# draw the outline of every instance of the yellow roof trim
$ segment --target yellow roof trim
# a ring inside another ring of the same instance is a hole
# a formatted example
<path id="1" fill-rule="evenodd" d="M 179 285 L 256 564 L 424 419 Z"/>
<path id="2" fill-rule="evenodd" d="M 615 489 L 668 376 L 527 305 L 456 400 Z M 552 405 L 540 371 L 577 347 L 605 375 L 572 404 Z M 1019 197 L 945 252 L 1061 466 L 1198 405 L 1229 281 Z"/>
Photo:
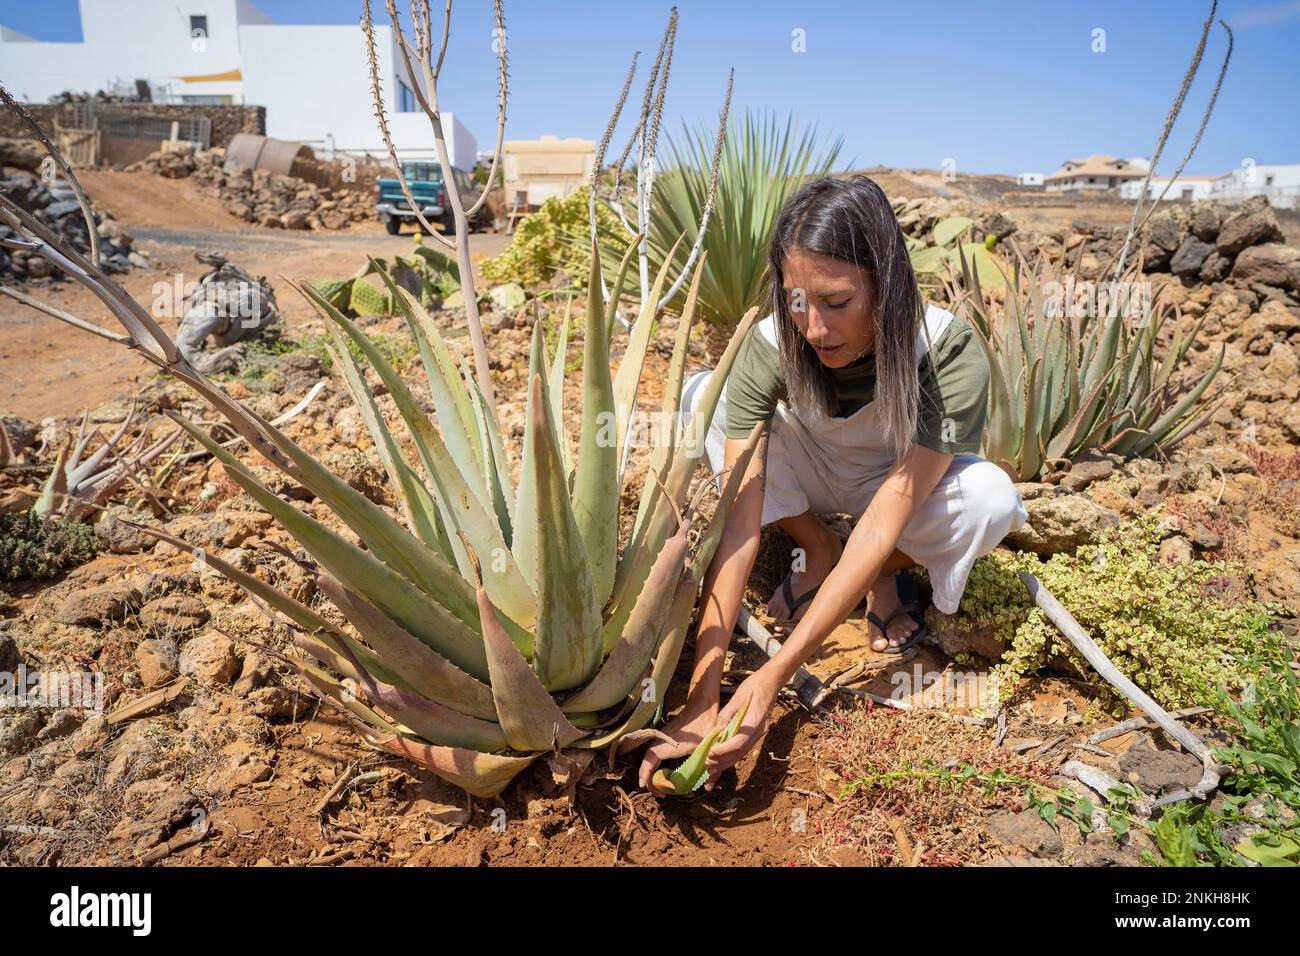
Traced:
<path id="1" fill-rule="evenodd" d="M 188 83 L 242 81 L 242 70 L 236 67 L 235 69 L 220 73 L 185 76 L 179 76 L 175 78 Z"/>

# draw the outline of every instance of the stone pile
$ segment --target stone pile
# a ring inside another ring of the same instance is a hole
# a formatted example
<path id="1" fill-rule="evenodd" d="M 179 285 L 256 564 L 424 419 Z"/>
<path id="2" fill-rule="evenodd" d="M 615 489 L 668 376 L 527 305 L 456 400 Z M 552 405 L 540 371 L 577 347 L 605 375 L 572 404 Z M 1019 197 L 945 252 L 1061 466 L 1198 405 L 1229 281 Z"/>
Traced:
<path id="1" fill-rule="evenodd" d="M 196 153 L 156 152 L 138 162 L 125 167 L 126 171 L 146 171 L 168 178 L 191 178 L 209 187 L 229 213 L 239 219 L 265 227 L 299 230 L 330 230 L 347 228 L 351 223 L 375 218 L 373 195 L 360 190 L 325 188 L 295 177 L 273 174 L 265 170 L 227 170 L 223 168 L 224 150 L 214 149 Z"/>
<path id="2" fill-rule="evenodd" d="M 88 230 L 79 206 L 68 186 L 60 180 L 49 187 L 37 176 L 21 172 L 0 178 L 0 191 L 57 234 L 65 238 L 79 253 L 88 254 L 90 246 Z M 132 237 L 125 227 L 104 210 L 93 208 L 102 266 L 108 273 L 123 273 L 134 267 L 149 268 L 153 265 L 143 253 L 133 250 Z M 22 250 L 0 249 L 0 277 L 13 282 L 62 278 L 62 274 L 42 255 Z M 13 230 L 0 223 L 0 238 L 16 238 Z"/>
<path id="3" fill-rule="evenodd" d="M 1226 205 L 1207 200 L 1191 203 L 1165 202 L 1150 218 L 1131 248 L 1130 262 L 1140 254 L 1145 274 L 1171 273 L 1189 285 L 1230 281 L 1236 286 L 1252 289 L 1262 299 L 1284 298 L 1291 304 L 1300 303 L 1300 249 L 1287 245 L 1276 214 L 1265 197 L 1253 197 L 1238 205 Z M 975 220 L 977 232 L 996 235 L 999 240 L 1019 232 L 1018 245 L 1031 258 L 1039 252 L 1055 261 L 1065 254 L 1079 255 L 1075 270 L 1081 278 L 1099 279 L 1122 245 L 1128 226 L 1104 226 L 1077 221 L 1068 228 L 1041 233 L 1017 229 L 1017 223 L 991 206 L 965 199 L 926 197 L 894 200 L 893 206 L 905 235 L 927 240 L 934 225 L 945 218 L 962 215 Z"/>
<path id="4" fill-rule="evenodd" d="M 1266 299 L 1285 294 L 1294 302 L 1300 302 L 1300 249 L 1287 245 L 1276 214 L 1265 197 L 1252 197 L 1239 205 L 1226 205 L 1207 200 L 1190 203 L 1166 202 L 1154 213 L 1131 248 L 1141 255 L 1143 268 L 1147 274 L 1171 273 L 1190 285 L 1231 281 L 1238 286 L 1249 287 Z M 1098 227 L 1076 222 L 1068 234 L 1051 237 L 1067 251 L 1087 243 L 1079 270 L 1082 275 L 1101 270 L 1122 244 L 1126 226 Z"/>

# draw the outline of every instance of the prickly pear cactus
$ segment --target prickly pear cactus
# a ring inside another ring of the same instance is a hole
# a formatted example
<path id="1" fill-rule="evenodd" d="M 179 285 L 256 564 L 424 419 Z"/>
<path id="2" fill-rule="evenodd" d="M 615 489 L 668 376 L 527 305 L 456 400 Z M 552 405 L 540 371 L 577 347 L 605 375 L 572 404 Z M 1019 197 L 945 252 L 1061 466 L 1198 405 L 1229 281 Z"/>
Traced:
<path id="1" fill-rule="evenodd" d="M 392 311 L 389 296 L 379 292 L 375 287 L 363 278 L 358 278 L 351 284 L 351 297 L 350 304 L 353 311 L 358 315 L 368 315 L 387 314 Z"/>
<path id="2" fill-rule="evenodd" d="M 341 311 L 346 311 L 350 305 L 353 280 L 349 279 L 340 280 L 316 279 L 310 283 L 330 304 Z"/>

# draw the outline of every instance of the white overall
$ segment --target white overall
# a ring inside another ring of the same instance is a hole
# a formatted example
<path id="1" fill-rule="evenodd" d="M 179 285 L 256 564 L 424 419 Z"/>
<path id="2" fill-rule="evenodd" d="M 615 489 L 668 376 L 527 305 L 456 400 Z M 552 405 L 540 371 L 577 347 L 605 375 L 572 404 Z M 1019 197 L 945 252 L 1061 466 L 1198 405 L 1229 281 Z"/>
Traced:
<path id="1" fill-rule="evenodd" d="M 886 438 L 873 401 L 848 417 L 822 416 L 810 421 L 795 417 L 783 402 L 778 404 L 770 429 L 762 525 L 811 510 L 823 514 L 846 513 L 861 518 L 896 457 Z M 975 455 L 956 455 L 943 478 L 906 526 L 896 546 L 927 569 L 933 589 L 933 603 L 942 613 L 955 613 L 975 559 L 992 551 L 1009 532 L 1020 527 L 1028 517 L 1022 501 L 1008 475 L 999 467 Z M 704 446 L 711 470 L 718 473 L 724 466 L 726 391 L 724 387 Z M 954 317 L 951 313 L 930 305 L 915 348 L 918 364 Z M 684 387 L 683 408 L 692 410 L 712 369 L 695 374 Z M 758 323 L 759 332 L 775 347 L 777 343 L 773 315 Z"/>

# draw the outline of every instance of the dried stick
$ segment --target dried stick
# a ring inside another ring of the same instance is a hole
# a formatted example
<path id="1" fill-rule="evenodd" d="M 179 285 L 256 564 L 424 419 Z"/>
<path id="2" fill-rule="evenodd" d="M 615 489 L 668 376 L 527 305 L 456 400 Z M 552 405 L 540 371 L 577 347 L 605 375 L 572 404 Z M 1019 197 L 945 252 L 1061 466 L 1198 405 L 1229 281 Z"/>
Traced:
<path id="1" fill-rule="evenodd" d="M 201 829 L 187 828 L 143 855 L 138 859 L 143 866 L 155 863 L 175 853 L 200 843 L 210 835 L 210 827 L 205 826 Z"/>
<path id="2" fill-rule="evenodd" d="M 1107 801 L 1112 790 L 1123 790 L 1124 786 L 1121 782 L 1101 769 L 1077 760 L 1070 760 L 1060 771 L 1063 775 L 1079 781 Z M 1149 818 L 1155 804 L 1149 797 L 1139 796 L 1133 804 L 1137 816 L 1141 818 Z"/>
<path id="3" fill-rule="evenodd" d="M 417 101 L 429 119 L 455 227 L 455 238 L 450 239 L 433 229 L 417 208 L 401 170 L 389 132 L 379 84 L 373 22 L 369 0 L 364 0 L 362 26 L 366 39 L 376 117 L 405 196 L 422 224 L 441 243 L 456 253 L 467 321 L 472 345 L 476 378 L 485 403 L 495 412 L 496 401 L 473 276 L 468 234 L 468 216 L 460 195 L 441 120 L 437 84 L 449 38 L 452 2 L 446 1 L 441 45 L 435 65 L 430 39 L 431 17 L 428 0 L 419 0 L 419 7 L 413 10 L 413 20 L 418 24 L 414 49 L 406 37 L 394 0 L 385 0 L 400 54 L 411 80 Z M 502 0 L 494 0 L 498 31 L 501 90 L 498 141 L 498 152 L 504 133 L 504 113 L 508 78 Z M 424 87 L 414 79 L 416 61 L 424 80 Z"/>
<path id="4" fill-rule="evenodd" d="M 1096 745 L 1108 740 L 1136 730 L 1146 729 L 1156 722 L 1151 717 L 1141 716 L 1124 721 L 1091 735 L 1086 741 L 1091 745 Z M 1192 707 L 1170 713 L 1170 717 L 1179 719 L 1211 712 L 1211 708 L 1203 707 Z"/>
<path id="5" fill-rule="evenodd" d="M 608 124 L 597 149 L 592 168 L 589 201 L 590 238 L 594 244 L 597 240 L 596 207 L 600 176 L 608 146 L 627 98 L 636 69 L 640 51 L 636 51 L 633 56 L 626 79 Z M 621 166 L 615 169 L 615 177 L 621 176 L 622 171 Z M 630 224 L 624 221 L 624 225 L 630 229 Z M 608 291 L 604 296 L 608 300 Z"/>
<path id="6" fill-rule="evenodd" d="M 734 68 L 729 73 L 727 88 L 719 121 L 711 164 L 709 184 L 696 238 L 682 271 L 666 292 L 658 304 L 658 308 L 664 308 L 679 291 L 683 283 L 690 275 L 703 248 L 703 241 L 715 202 L 722 153 L 727 127 L 734 84 Z"/>
<path id="7" fill-rule="evenodd" d="M 479 197 L 466 213 L 467 219 L 474 216 L 484 204 L 493 186 L 499 162 L 502 157 L 507 105 L 508 77 L 506 53 L 504 16 L 500 0 L 494 4 L 497 24 L 496 31 L 497 41 L 500 47 L 499 67 L 500 71 L 499 84 L 499 105 L 496 142 L 492 161 L 485 186 Z"/>
<path id="8" fill-rule="evenodd" d="M 1228 46 L 1218 77 L 1197 132 L 1181 162 L 1160 193 L 1137 228 L 1139 233 L 1166 195 L 1173 184 L 1182 173 L 1190 159 L 1195 152 L 1211 117 L 1224 81 L 1234 48 L 1234 36 L 1230 28 L 1223 20 L 1219 20 L 1219 24 L 1228 35 Z"/>
<path id="9" fill-rule="evenodd" d="M 1214 759 L 1211 749 L 1195 734 L 1180 724 L 1153 699 L 1123 674 L 1117 668 L 1068 611 L 1034 575 L 1021 571 L 1019 576 L 1037 605 L 1067 639 L 1084 657 L 1094 670 L 1132 703 L 1142 710 L 1172 738 L 1176 740 L 1201 761 L 1203 766 L 1203 778 L 1187 793 L 1194 798 L 1203 799 L 1218 786 L 1221 769 Z"/>
<path id="10" fill-rule="evenodd" d="M 1210 12 L 1203 26 L 1199 42 L 1166 119 L 1149 165 L 1147 174 L 1143 182 L 1118 259 L 1115 275 L 1117 279 L 1122 274 L 1129 248 L 1136 230 L 1138 216 L 1143 204 L 1143 199 L 1170 133 L 1180 113 L 1187 94 L 1199 68 L 1217 8 L 1217 0 L 1212 0 Z"/>
<path id="11" fill-rule="evenodd" d="M 678 12 L 673 7 L 646 85 L 638 121 L 625 147 L 612 167 L 614 188 L 604 204 L 613 211 L 637 248 L 639 277 L 642 301 L 650 293 L 649 228 L 653 211 L 657 145 L 676 35 Z M 734 69 L 729 76 L 714 149 L 708 189 L 695 240 L 689 252 L 685 266 L 654 308 L 661 309 L 676 296 L 695 268 L 703 247 L 703 240 L 715 200 L 722 148 L 726 132 L 734 81 Z M 639 57 L 639 52 L 634 56 L 614 110 L 597 150 L 593 166 L 588 210 L 590 234 L 594 242 L 597 235 L 596 212 L 601 174 L 607 149 L 628 96 Z M 629 220 L 623 202 L 624 169 L 633 149 L 639 143 L 636 174 L 636 223 Z M 601 275 L 600 284 L 604 301 L 608 302 L 612 293 Z M 629 322 L 619 313 L 618 317 L 626 327 Z"/>
<path id="12" fill-rule="evenodd" d="M 130 340 L 128 336 L 109 331 L 31 297 L 20 291 L 11 287 L 0 285 L 0 294 L 6 295 L 23 304 L 83 330 L 119 344 L 130 345 Z"/>
<path id="13" fill-rule="evenodd" d="M 369 0 L 364 0 L 362 26 L 366 39 L 374 112 L 380 133 L 395 171 L 396 178 L 415 217 L 425 232 L 434 236 L 448 248 L 454 248 L 454 243 L 438 232 L 424 216 L 419 204 L 415 200 L 401 166 L 389 128 L 383 102 L 373 23 Z M 400 25 L 394 4 L 389 0 L 389 11 L 393 21 L 393 29 L 408 72 L 416 98 L 422 108 L 428 113 L 429 107 L 419 83 L 414 78 L 415 74 L 410 61 L 410 49 Z"/>

